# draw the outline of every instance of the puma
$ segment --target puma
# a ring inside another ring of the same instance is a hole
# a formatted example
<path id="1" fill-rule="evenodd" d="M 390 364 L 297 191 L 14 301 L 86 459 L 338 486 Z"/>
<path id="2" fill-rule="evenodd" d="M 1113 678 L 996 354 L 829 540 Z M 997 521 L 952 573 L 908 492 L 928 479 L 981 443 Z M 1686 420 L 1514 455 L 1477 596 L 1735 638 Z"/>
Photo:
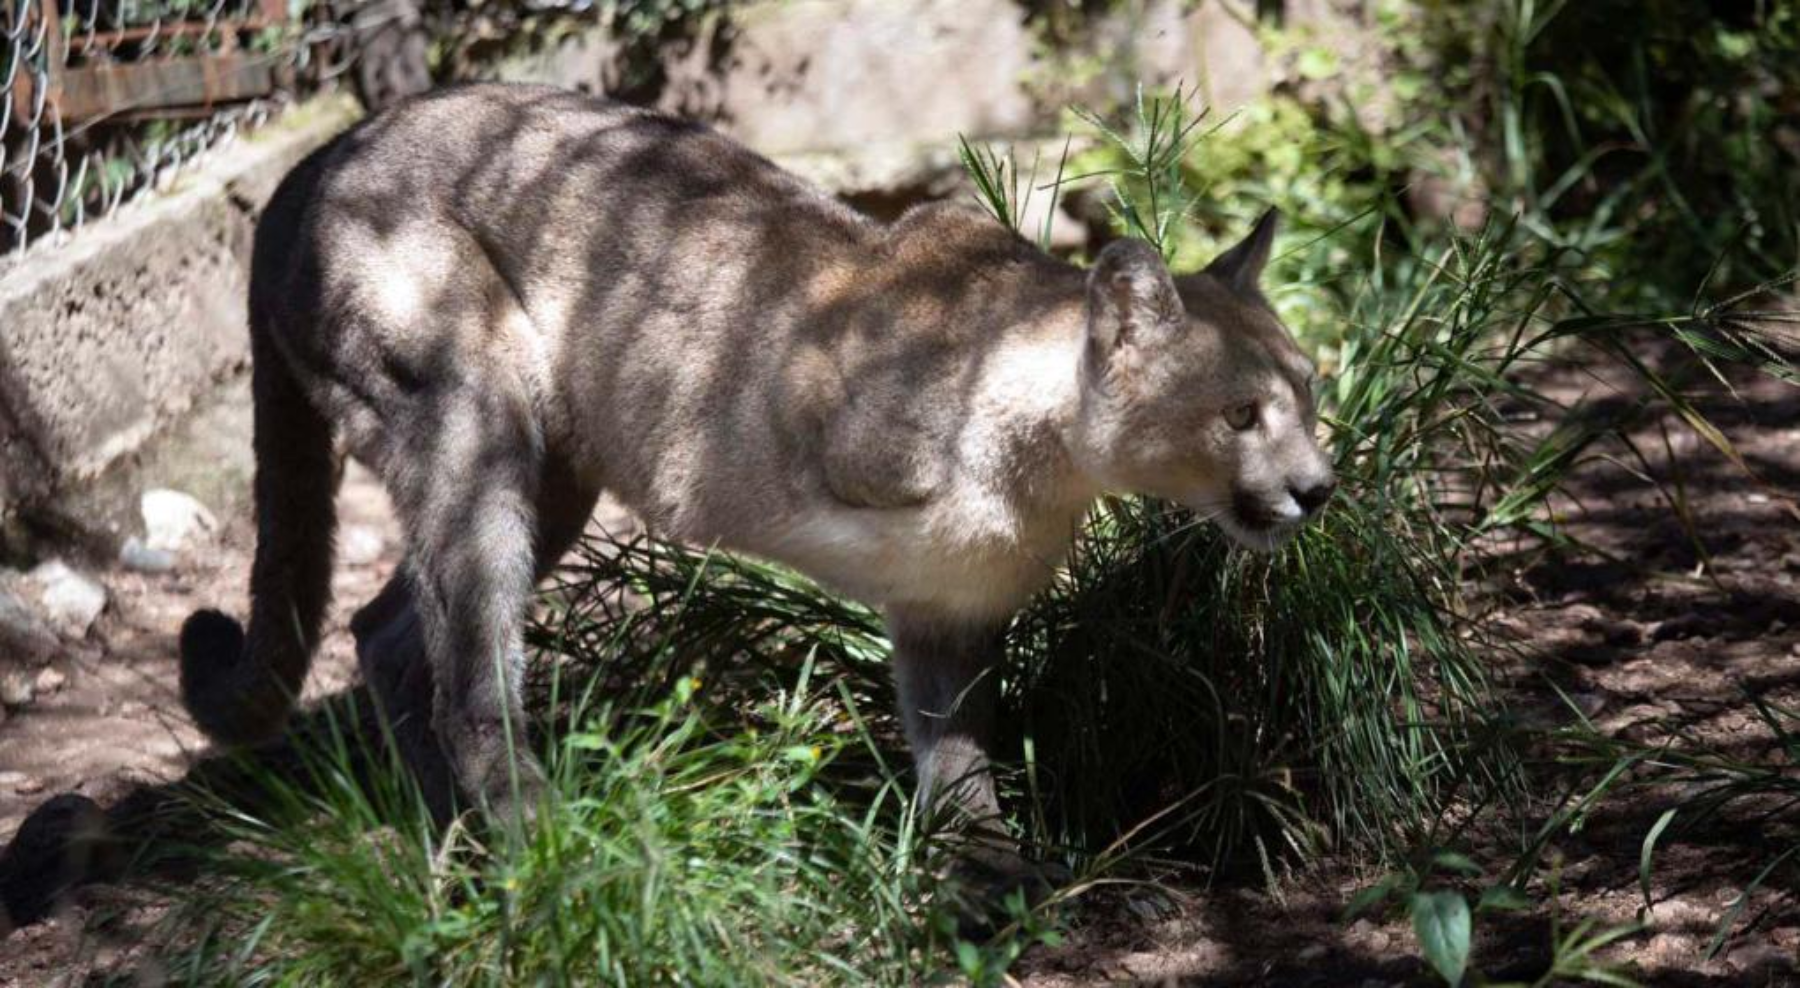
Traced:
<path id="1" fill-rule="evenodd" d="M 1153 247 L 1130 239 L 1107 246 L 1087 271 L 1044 254 L 975 209 L 927 205 L 886 226 L 868 219 L 708 128 L 628 106 L 545 88 L 475 85 L 417 97 L 357 126 L 297 166 L 275 193 L 256 231 L 250 296 L 259 526 L 248 631 L 216 610 L 191 615 L 181 633 L 182 695 L 197 723 L 218 742 L 246 746 L 278 737 L 302 685 L 329 599 L 337 443 L 377 473 L 390 493 L 408 540 L 402 571 L 353 621 L 364 676 L 415 746 L 415 769 L 505 819 L 533 812 L 544 778 L 518 739 L 523 625 L 533 588 L 578 537 L 601 491 L 611 491 L 660 535 L 777 559 L 882 609 L 892 638 L 898 697 L 923 796 L 980 820 L 998 813 L 986 753 L 1002 637 L 1011 616 L 1052 578 L 1088 508 L 1103 491 L 1139 492 L 1185 503 L 1250 549 L 1273 549 L 1327 502 L 1333 471 L 1316 443 L 1310 365 L 1257 289 L 1274 230 L 1273 214 L 1202 272 L 1174 277 Z"/>

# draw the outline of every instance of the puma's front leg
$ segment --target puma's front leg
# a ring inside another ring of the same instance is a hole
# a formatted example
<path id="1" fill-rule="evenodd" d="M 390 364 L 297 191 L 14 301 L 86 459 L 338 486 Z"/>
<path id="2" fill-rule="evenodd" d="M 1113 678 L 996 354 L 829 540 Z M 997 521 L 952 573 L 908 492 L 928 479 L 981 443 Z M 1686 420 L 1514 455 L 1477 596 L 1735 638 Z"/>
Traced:
<path id="1" fill-rule="evenodd" d="M 1005 623 L 976 624 L 927 612 L 895 609 L 888 614 L 888 628 L 894 647 L 894 666 L 900 711 L 918 774 L 921 805 L 930 808 L 949 808 L 977 830 L 983 851 L 1016 857 L 1003 834 L 988 755 L 998 694 L 998 666 L 1004 651 Z"/>
<path id="2" fill-rule="evenodd" d="M 1041 901 L 1069 876 L 1065 868 L 1028 861 L 1005 831 L 999 811 L 989 753 L 999 692 L 999 666 L 1004 657 L 1005 622 L 972 623 L 916 610 L 890 609 L 887 622 L 893 646 L 898 703 L 918 774 L 920 803 L 927 809 L 948 809 L 967 825 L 971 843 L 962 850 L 953 874 L 977 890 L 974 911 L 963 918 L 974 929 L 988 928 L 994 904 L 1011 891 L 1023 889 L 1029 901 Z"/>

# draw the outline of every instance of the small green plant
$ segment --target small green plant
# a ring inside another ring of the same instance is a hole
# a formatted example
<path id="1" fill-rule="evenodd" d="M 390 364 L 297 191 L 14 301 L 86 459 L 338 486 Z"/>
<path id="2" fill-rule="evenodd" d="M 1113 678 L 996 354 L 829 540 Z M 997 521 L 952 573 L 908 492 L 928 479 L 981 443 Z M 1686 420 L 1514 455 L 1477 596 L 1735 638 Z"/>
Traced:
<path id="1" fill-rule="evenodd" d="M 1056 947 L 1062 943 L 1063 937 L 1042 910 L 1029 907 L 1023 892 L 1016 890 L 1008 895 L 1003 905 L 1009 924 L 1004 935 L 984 944 L 956 937 L 954 953 L 958 972 L 967 983 L 975 988 L 992 988 L 1009 983 L 1008 973 L 1029 948 L 1036 946 Z M 946 915 L 939 918 L 947 933 L 951 933 L 950 918 Z"/>
<path id="2" fill-rule="evenodd" d="M 1345 911 L 1345 923 L 1396 901 L 1402 904 L 1410 918 L 1424 958 L 1443 979 L 1453 985 L 1460 984 L 1468 964 L 1472 937 L 1472 910 L 1461 891 L 1429 885 L 1434 873 L 1479 874 L 1479 867 L 1461 854 L 1441 849 L 1426 856 L 1422 865 L 1414 865 L 1392 872 L 1356 896 Z M 1516 895 L 1510 886 L 1494 886 L 1482 894 L 1477 909 L 1510 908 Z"/>
<path id="3" fill-rule="evenodd" d="M 1011 148 L 1002 153 L 987 145 L 972 146 L 965 137 L 959 136 L 959 156 L 965 170 L 975 184 L 977 201 L 1001 223 L 1009 228 L 1021 231 L 1034 195 L 1041 190 L 1047 192 L 1049 199 L 1035 240 L 1040 249 L 1048 250 L 1069 154 L 1069 142 L 1065 141 L 1054 179 L 1040 188 L 1037 183 L 1041 154 L 1035 154 L 1029 171 L 1022 172 Z"/>
<path id="4" fill-rule="evenodd" d="M 1116 130 L 1100 115 L 1084 108 L 1071 112 L 1103 137 L 1107 146 L 1123 161 L 1116 167 L 1086 172 L 1074 180 L 1105 177 L 1113 193 L 1107 204 L 1118 227 L 1127 234 L 1149 242 L 1167 259 L 1174 254 L 1176 232 L 1190 224 L 1199 195 L 1184 178 L 1186 162 L 1204 133 L 1199 130 L 1207 115 L 1205 110 L 1192 111 L 1193 95 L 1178 86 L 1172 94 L 1146 96 L 1142 85 L 1137 89 L 1130 130 Z"/>
<path id="5" fill-rule="evenodd" d="M 1637 983 L 1597 957 L 1598 951 L 1643 929 L 1634 923 L 1605 927 L 1588 917 L 1565 929 L 1559 912 L 1552 905 L 1550 925 L 1550 959 L 1542 975 L 1529 982 L 1495 982 L 1484 978 L 1470 967 L 1476 919 L 1498 912 L 1519 912 L 1534 906 L 1515 884 L 1504 881 L 1481 888 L 1472 906 L 1462 887 L 1481 874 L 1482 868 L 1461 852 L 1438 848 L 1415 857 L 1359 894 L 1349 904 L 1343 921 L 1397 906 L 1409 917 L 1421 954 L 1435 973 L 1449 986 L 1482 985 L 1491 988 L 1543 988 L 1575 981 L 1631 988 Z M 1555 904 L 1561 869 L 1553 866 L 1547 880 L 1546 899 Z"/>

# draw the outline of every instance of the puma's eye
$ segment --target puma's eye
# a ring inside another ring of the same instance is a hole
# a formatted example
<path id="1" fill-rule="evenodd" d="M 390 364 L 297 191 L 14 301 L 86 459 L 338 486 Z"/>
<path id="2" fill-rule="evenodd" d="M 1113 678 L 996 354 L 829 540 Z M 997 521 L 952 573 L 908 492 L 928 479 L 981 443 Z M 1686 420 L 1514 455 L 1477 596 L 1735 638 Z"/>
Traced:
<path id="1" fill-rule="evenodd" d="M 1247 430 L 1257 423 L 1257 406 L 1253 403 L 1245 403 L 1226 410 L 1224 416 L 1227 423 L 1232 429 L 1239 431 Z"/>

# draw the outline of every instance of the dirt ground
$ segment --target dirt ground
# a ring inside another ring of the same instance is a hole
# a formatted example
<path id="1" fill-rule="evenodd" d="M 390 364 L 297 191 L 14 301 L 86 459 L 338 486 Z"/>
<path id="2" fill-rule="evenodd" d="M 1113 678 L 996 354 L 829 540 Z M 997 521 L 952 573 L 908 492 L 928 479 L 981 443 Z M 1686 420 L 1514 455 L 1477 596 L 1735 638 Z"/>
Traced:
<path id="1" fill-rule="evenodd" d="M 1642 740 L 1665 737 L 1677 726 L 1746 757 L 1771 758 L 1771 740 L 1744 700 L 1748 694 L 1800 706 L 1800 390 L 1768 381 L 1745 381 L 1740 403 L 1723 394 L 1706 407 L 1757 476 L 1753 479 L 1689 431 L 1669 422 L 1649 423 L 1631 434 L 1644 462 L 1617 446 L 1581 470 L 1562 511 L 1568 532 L 1599 551 L 1527 560 L 1496 578 L 1497 622 L 1523 645 L 1523 658 L 1495 659 L 1521 717 L 1567 718 L 1552 683 L 1606 731 Z M 73 790 L 105 803 L 133 785 L 179 778 L 202 748 L 177 698 L 174 637 L 184 615 L 202 605 L 242 614 L 252 531 L 248 519 L 232 519 L 212 544 L 169 575 L 105 572 L 111 604 L 90 637 L 55 661 L 66 683 L 0 726 L 0 842 L 10 838 L 30 809 L 53 794 Z M 1431 985 L 1407 923 L 1394 916 L 1341 922 L 1342 903 L 1376 876 L 1331 865 L 1281 880 L 1275 896 L 1263 888 L 1107 889 L 1077 907 L 1066 944 L 1028 953 L 1018 972 L 1023 983 L 1048 988 L 1102 982 L 1350 986 Z M 1800 911 L 1790 873 L 1778 873 L 1755 896 L 1719 957 L 1705 962 L 1700 953 L 1731 902 L 1759 868 L 1795 837 L 1729 816 L 1696 833 L 1675 828 L 1659 847 L 1648 927 L 1607 952 L 1647 985 L 1800 985 Z M 1553 845 L 1563 861 L 1557 907 L 1567 923 L 1586 916 L 1612 925 L 1639 919 L 1638 847 L 1671 793 L 1609 802 L 1579 834 Z M 79 983 L 94 972 L 129 967 L 131 922 L 115 923 L 122 893 L 97 886 L 77 893 L 52 919 L 0 939 L 0 987 Z M 339 506 L 351 547 L 337 567 L 335 615 L 307 691 L 314 697 L 341 690 L 355 678 L 345 617 L 375 593 L 397 560 L 397 536 L 383 496 L 367 473 L 351 470 Z M 1552 933 L 1542 915 L 1477 926 L 1476 966 L 1492 977 L 1535 977 Z M 1469 849 L 1478 861 L 1506 862 L 1505 837 L 1489 833 Z M 1566 397 L 1607 383 L 1572 371 L 1557 386 Z M 1696 541 L 1657 485 L 1680 492 Z M 126 909 L 155 909 L 125 896 Z"/>
<path id="2" fill-rule="evenodd" d="M 63 686 L 15 713 L 0 728 L 0 847 L 9 841 L 32 809 L 56 793 L 76 792 L 107 806 L 134 788 L 178 780 L 206 750 L 206 742 L 186 717 L 178 693 L 176 638 L 183 619 L 196 608 L 212 606 L 239 615 L 247 613 L 247 581 L 255 536 L 251 518 L 225 516 L 210 542 L 183 553 L 180 565 L 170 573 L 148 574 L 116 569 L 96 574 L 109 591 L 108 608 L 85 641 L 67 647 L 51 666 L 63 676 Z M 346 624 L 349 613 L 376 594 L 398 562 L 401 542 L 384 492 L 373 476 L 352 462 L 339 493 L 339 556 L 333 580 L 335 607 L 305 691 L 308 701 L 341 691 L 356 679 L 354 648 Z M 19 930 L 0 941 L 0 987 L 79 984 L 92 972 L 114 969 L 130 946 L 111 934 L 111 912 L 119 903 L 107 888 L 82 890 L 49 921 Z"/>
<path id="3" fill-rule="evenodd" d="M 212 606 L 240 616 L 247 612 L 247 581 L 254 537 L 253 522 L 247 515 L 220 519 L 221 529 L 210 541 L 182 554 L 180 565 L 172 573 L 150 574 L 118 569 L 97 574 L 109 591 L 108 608 L 86 641 L 67 648 L 52 666 L 63 674 L 64 684 L 0 724 L 0 767 L 11 784 L 0 787 L 0 840 L 11 836 L 28 812 L 47 794 L 73 790 L 103 803 L 125 786 L 178 779 L 206 743 L 180 707 L 175 640 L 183 619 L 196 608 Z M 309 699 L 342 690 L 355 676 L 355 659 L 345 622 L 349 612 L 376 594 L 398 560 L 399 540 L 383 491 L 374 477 L 352 463 L 339 494 L 340 552 L 333 582 L 336 609 L 306 688 Z"/>

